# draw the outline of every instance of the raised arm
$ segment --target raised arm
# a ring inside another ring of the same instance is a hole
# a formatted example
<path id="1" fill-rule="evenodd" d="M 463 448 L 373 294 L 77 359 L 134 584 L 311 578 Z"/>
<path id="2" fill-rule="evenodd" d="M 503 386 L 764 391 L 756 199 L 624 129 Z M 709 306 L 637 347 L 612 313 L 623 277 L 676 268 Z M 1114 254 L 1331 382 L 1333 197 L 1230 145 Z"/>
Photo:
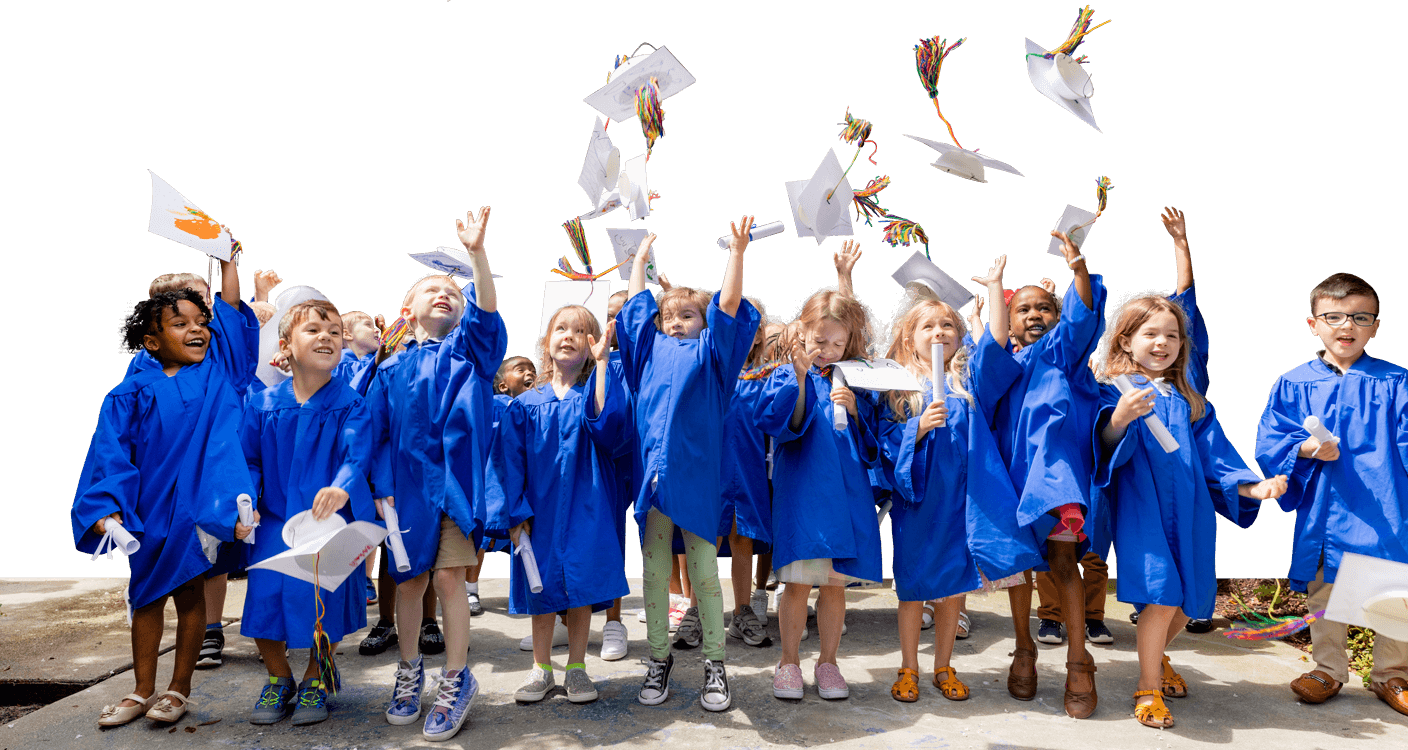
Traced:
<path id="1" fill-rule="evenodd" d="M 496 291 L 484 244 L 485 235 L 490 214 L 490 206 L 481 207 L 477 216 L 470 212 L 466 212 L 466 222 L 456 221 L 457 232 L 462 243 L 469 255 L 474 276 L 476 305 L 483 311 L 492 313 L 497 311 L 497 302 Z"/>
<path id="2" fill-rule="evenodd" d="M 220 262 L 222 287 L 221 288 L 221 299 L 238 311 L 241 305 L 240 288 L 237 265 L 231 260 Z"/>
<path id="3" fill-rule="evenodd" d="M 1090 277 L 1084 256 L 1076 247 L 1065 233 L 1053 230 L 1050 235 L 1056 237 L 1062 241 L 1062 252 L 1068 266 L 1074 271 L 1074 283 L 1078 294 L 1087 309 L 1094 310 L 1094 298 Z"/>
<path id="4" fill-rule="evenodd" d="M 745 215 L 740 224 L 731 223 L 730 227 L 731 233 L 728 264 L 726 269 L 722 287 L 719 294 L 719 309 L 730 317 L 736 317 L 742 298 L 743 268 L 743 255 L 749 243 L 749 234 L 754 217 Z"/>
<path id="5" fill-rule="evenodd" d="M 1004 297 L 1003 284 L 1006 256 L 1002 255 L 996 258 L 986 277 L 972 277 L 973 281 L 987 287 L 989 314 L 989 332 L 993 340 L 1005 349 L 1010 336 L 1009 310 Z M 979 337 L 975 326 L 975 338 Z"/>
<path id="6" fill-rule="evenodd" d="M 1190 251 L 1186 233 L 1186 226 L 1183 212 L 1175 208 L 1165 207 L 1161 219 L 1174 244 L 1177 273 L 1176 286 L 1176 293 L 1181 294 L 1191 288 L 1194 282 L 1194 278 Z"/>
<path id="7" fill-rule="evenodd" d="M 854 267 L 860 258 L 862 254 L 858 243 L 852 240 L 846 240 L 843 244 L 841 250 L 834 254 L 834 261 L 837 272 L 838 284 L 838 290 L 844 295 L 855 298 L 852 273 Z"/>
<path id="8" fill-rule="evenodd" d="M 656 237 L 655 233 L 650 233 L 642 241 L 633 258 L 632 270 L 628 288 L 628 301 L 645 289 L 646 281 L 646 268 L 650 255 L 650 249 Z M 670 288 L 665 285 L 666 291 Z"/>
<path id="9" fill-rule="evenodd" d="M 267 303 L 269 299 L 269 294 L 272 289 L 283 281 L 276 271 L 272 270 L 257 270 L 254 275 L 255 292 L 253 297 L 253 301 Z"/>
<path id="10" fill-rule="evenodd" d="M 615 320 L 609 320 L 601 341 L 596 341 L 592 335 L 588 333 L 588 344 L 593 357 L 596 363 L 597 375 L 595 379 L 595 393 L 596 413 L 601 414 L 605 407 L 606 391 L 608 376 L 608 369 L 615 332 Z"/>

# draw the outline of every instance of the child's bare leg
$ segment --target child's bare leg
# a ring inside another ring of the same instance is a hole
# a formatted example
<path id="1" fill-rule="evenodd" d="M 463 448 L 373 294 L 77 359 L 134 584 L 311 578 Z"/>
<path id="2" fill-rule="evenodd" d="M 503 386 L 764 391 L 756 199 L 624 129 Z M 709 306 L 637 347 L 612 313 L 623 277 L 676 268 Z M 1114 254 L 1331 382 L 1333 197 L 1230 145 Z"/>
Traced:
<path id="1" fill-rule="evenodd" d="M 591 613 L 590 605 L 568 609 L 565 617 L 569 638 L 569 647 L 568 664 L 580 664 L 584 662 L 588 644 Z M 552 635 L 550 631 L 544 636 L 548 639 L 546 643 L 550 646 Z M 535 651 L 538 643 L 535 632 Z"/>
<path id="2" fill-rule="evenodd" d="M 807 618 L 807 604 L 812 586 L 794 583 L 786 583 L 778 611 L 780 635 L 782 643 L 782 653 L 781 664 L 800 664 L 799 648 L 802 634 Z"/>
<path id="3" fill-rule="evenodd" d="M 531 622 L 534 663 L 539 664 L 550 664 L 550 657 L 553 640 L 553 633 L 558 615 L 553 613 L 531 615 Z"/>
<path id="4" fill-rule="evenodd" d="M 1061 597 L 1062 614 L 1067 628 L 1068 663 L 1083 663 L 1089 658 L 1085 645 L 1084 615 L 1085 611 L 1084 585 L 1078 567 L 1078 543 L 1048 540 L 1049 561 L 1054 579 Z M 1087 692 L 1093 688 L 1093 676 L 1085 672 L 1075 672 L 1068 669 L 1067 679 L 1075 692 Z"/>
<path id="5" fill-rule="evenodd" d="M 839 646 L 845 611 L 845 592 L 844 587 L 836 585 L 821 586 L 817 602 L 817 622 L 820 644 L 819 664 L 824 663 L 836 664 L 836 654 Z"/>
<path id="6" fill-rule="evenodd" d="M 190 694 L 192 677 L 204 636 L 205 626 L 205 580 L 203 575 L 184 584 L 171 593 L 178 617 L 172 679 L 167 689 L 186 695 Z"/>
<path id="7" fill-rule="evenodd" d="M 1168 639 L 1168 634 L 1178 609 L 1174 607 L 1150 604 L 1141 613 L 1136 629 L 1137 646 L 1140 669 L 1137 690 L 1161 691 L 1163 673 L 1162 662 Z M 1153 696 L 1141 696 L 1136 703 L 1153 703 Z"/>
<path id="8" fill-rule="evenodd" d="M 1027 582 L 1013 586 L 1008 589 L 1009 601 L 1017 649 L 1035 650 L 1035 642 L 1031 635 L 1030 620 L 1033 587 L 1031 570 L 1024 573 Z"/>
<path id="9" fill-rule="evenodd" d="M 672 563 L 669 584 L 669 590 L 670 594 L 679 595 L 683 595 L 685 592 L 682 580 L 682 565 L 683 555 L 671 555 Z"/>
<path id="10" fill-rule="evenodd" d="M 606 622 L 621 622 L 622 598 L 618 598 L 614 600 L 612 605 L 606 611 Z"/>
<path id="11" fill-rule="evenodd" d="M 731 564 L 731 584 L 735 603 L 734 614 L 741 614 L 744 608 L 749 606 L 751 591 L 752 555 L 752 539 L 740 535 L 735 532 L 729 536 L 732 555 Z"/>
<path id="12" fill-rule="evenodd" d="M 155 682 L 159 650 L 164 628 L 164 611 L 167 598 L 165 596 L 134 611 L 131 632 L 133 661 L 133 674 L 135 681 L 134 693 L 149 698 L 155 693 Z M 138 705 L 133 701 L 125 699 L 117 705 L 127 707 Z"/>
<path id="13" fill-rule="evenodd" d="M 206 624 L 214 625 L 222 623 L 223 613 L 228 587 L 228 573 L 205 579 L 205 610 Z"/>
<path id="14" fill-rule="evenodd" d="M 471 583 L 477 583 L 479 579 L 480 574 L 485 555 L 485 550 L 481 549 L 477 551 L 477 561 L 475 565 L 466 568 L 466 582 Z"/>
<path id="15" fill-rule="evenodd" d="M 397 587 L 391 573 L 391 559 L 383 544 L 377 582 L 378 594 L 378 614 L 379 620 L 394 624 L 395 622 L 397 595 Z"/>
<path id="16" fill-rule="evenodd" d="M 675 556 L 675 562 L 679 567 L 679 574 L 681 586 L 681 593 L 690 600 L 690 606 L 697 606 L 697 597 L 693 589 L 693 586 L 689 576 L 688 566 L 685 554 L 679 554 Z"/>
<path id="17" fill-rule="evenodd" d="M 470 609 L 463 590 L 463 583 L 465 579 L 465 567 L 449 567 L 434 571 L 434 586 L 438 591 L 443 613 L 443 630 L 446 646 L 445 671 L 464 669 L 467 665 L 467 652 L 469 647 L 470 629 Z"/>
<path id="18" fill-rule="evenodd" d="M 419 642 L 417 629 L 422 617 L 424 595 L 429 583 L 430 573 L 427 572 L 403 582 L 396 587 L 396 621 L 404 628 L 409 622 L 411 630 L 398 641 L 399 651 L 402 661 L 413 662 L 419 655 Z"/>
<path id="19" fill-rule="evenodd" d="M 948 597 L 936 603 L 934 632 L 935 642 L 935 669 L 950 666 L 958 625 L 958 615 L 962 605 L 961 597 Z"/>
<path id="20" fill-rule="evenodd" d="M 1173 642 L 1184 630 L 1185 625 L 1191 620 L 1180 608 L 1175 608 L 1173 615 L 1169 622 L 1167 636 L 1165 643 L 1165 648 Z"/>
<path id="21" fill-rule="evenodd" d="M 422 602 L 422 619 L 436 619 L 437 588 L 432 585 L 427 585 Z"/>
<path id="22" fill-rule="evenodd" d="M 758 553 L 757 558 L 755 584 L 755 589 L 766 589 L 767 581 L 772 569 L 772 552 Z"/>
<path id="23" fill-rule="evenodd" d="M 286 642 L 274 640 L 256 638 L 255 642 L 267 671 L 271 676 L 291 679 L 293 676 L 291 666 L 286 654 Z"/>
<path id="24" fill-rule="evenodd" d="M 308 649 L 309 654 L 308 663 L 303 678 L 304 681 L 319 677 L 319 668 L 318 661 L 316 657 L 316 649 Z M 335 655 L 340 642 L 331 642 L 330 652 Z"/>
<path id="25" fill-rule="evenodd" d="M 900 601 L 898 605 L 898 631 L 901 651 L 902 667 L 918 671 L 917 660 L 917 654 L 918 644 L 922 627 L 922 612 L 924 602 L 918 601 L 911 602 Z"/>

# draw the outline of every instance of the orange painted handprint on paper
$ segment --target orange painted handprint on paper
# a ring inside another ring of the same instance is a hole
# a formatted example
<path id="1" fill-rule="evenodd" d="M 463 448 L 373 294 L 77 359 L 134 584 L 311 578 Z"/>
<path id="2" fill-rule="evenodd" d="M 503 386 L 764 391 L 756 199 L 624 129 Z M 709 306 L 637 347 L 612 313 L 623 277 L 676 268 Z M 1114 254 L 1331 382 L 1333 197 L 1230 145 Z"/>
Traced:
<path id="1" fill-rule="evenodd" d="M 178 229 L 199 238 L 208 240 L 217 238 L 222 230 L 221 225 L 203 211 L 186 206 L 185 211 L 193 218 L 178 218 L 174 220 L 174 226 Z M 172 211 L 176 216 L 180 217 L 182 214 Z"/>

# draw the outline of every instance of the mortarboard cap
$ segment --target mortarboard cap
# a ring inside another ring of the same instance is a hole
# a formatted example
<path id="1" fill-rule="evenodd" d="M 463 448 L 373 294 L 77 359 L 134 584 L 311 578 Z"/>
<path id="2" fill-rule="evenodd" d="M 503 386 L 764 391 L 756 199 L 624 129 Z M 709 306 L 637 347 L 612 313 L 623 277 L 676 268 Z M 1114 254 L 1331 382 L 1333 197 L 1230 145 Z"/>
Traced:
<path id="1" fill-rule="evenodd" d="M 915 285 L 925 290 L 927 295 L 944 302 L 956 311 L 973 300 L 974 294 L 956 280 L 946 273 L 920 252 L 917 251 L 908 259 L 891 275 L 903 288 Z"/>
<path id="2" fill-rule="evenodd" d="M 696 82 L 694 78 L 666 47 L 661 46 L 648 55 L 633 57 L 612 72 L 608 83 L 586 97 L 584 101 L 609 119 L 621 122 L 636 118 L 636 92 L 653 77 L 657 79 L 661 100 L 667 99 Z"/>
<path id="3" fill-rule="evenodd" d="M 366 521 L 355 521 L 349 524 L 336 512 L 320 522 L 312 517 L 312 510 L 307 510 L 295 515 L 283 525 L 283 540 L 289 550 L 249 566 L 253 568 L 272 570 L 310 583 L 314 582 L 316 573 L 317 585 L 330 592 L 335 591 L 357 569 L 388 533 L 386 528 Z"/>
<path id="4" fill-rule="evenodd" d="M 467 252 L 452 247 L 438 246 L 434 252 L 416 253 L 408 253 L 409 257 L 437 272 L 450 276 L 473 281 L 473 271 L 471 261 Z M 493 278 L 502 278 L 497 274 L 493 274 Z"/>
<path id="5" fill-rule="evenodd" d="M 149 219 L 149 231 L 158 235 L 196 249 L 215 259 L 228 262 L 231 258 L 232 237 L 225 228 L 187 199 L 153 172 L 148 171 L 152 179 L 152 201 Z"/>
<path id="6" fill-rule="evenodd" d="M 634 255 L 649 231 L 645 229 L 633 229 L 607 228 L 607 232 L 612 244 L 615 259 L 620 266 L 619 270 L 621 279 L 629 280 L 633 264 L 627 261 Z M 650 284 L 658 284 L 658 266 L 652 245 L 652 257 L 647 261 L 645 269 L 646 282 Z"/>
<path id="7" fill-rule="evenodd" d="M 1096 214 L 1068 204 L 1053 229 L 1067 234 L 1078 250 L 1083 247 L 1089 232 L 1093 225 Z M 1064 259 L 1060 238 L 1051 237 L 1048 247 L 1048 253 Z"/>
<path id="8" fill-rule="evenodd" d="M 906 134 L 910 138 L 926 145 L 940 153 L 939 158 L 931 164 L 936 168 L 962 178 L 985 183 L 985 168 L 995 169 L 1024 177 L 1020 171 L 1005 163 L 953 145 Z"/>
<path id="9" fill-rule="evenodd" d="M 1384 637 L 1400 641 L 1408 641 L 1408 564 L 1347 552 L 1342 557 L 1324 616 L 1327 620 L 1369 628 Z"/>
<path id="10" fill-rule="evenodd" d="M 1057 53 L 1050 58 L 1044 56 L 1048 53 L 1030 39 L 1026 39 L 1026 64 L 1029 77 L 1033 85 L 1037 90 L 1099 132 L 1089 100 L 1094 94 L 1093 83 L 1081 64 L 1069 55 Z"/>
<path id="11" fill-rule="evenodd" d="M 849 210 L 855 196 L 833 151 L 828 149 L 820 164 L 810 180 L 786 182 L 788 197 L 799 237 L 815 237 L 819 245 L 828 236 L 849 236 L 853 234 Z"/>

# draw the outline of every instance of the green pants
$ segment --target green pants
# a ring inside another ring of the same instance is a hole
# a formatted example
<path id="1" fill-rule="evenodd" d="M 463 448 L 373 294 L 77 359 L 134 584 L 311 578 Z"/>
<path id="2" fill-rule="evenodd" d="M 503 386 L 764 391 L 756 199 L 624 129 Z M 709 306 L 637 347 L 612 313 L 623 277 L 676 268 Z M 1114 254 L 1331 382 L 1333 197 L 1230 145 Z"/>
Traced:
<path id="1" fill-rule="evenodd" d="M 672 539 L 675 526 L 670 518 L 653 508 L 647 514 L 643 548 L 643 584 L 648 638 L 653 658 L 663 660 L 669 656 L 669 580 L 673 565 Z M 705 540 L 681 528 L 685 546 L 688 575 L 697 598 L 702 630 L 702 650 L 705 657 L 712 660 L 723 660 L 725 655 L 721 587 L 718 576 L 717 549 L 711 540 Z"/>

